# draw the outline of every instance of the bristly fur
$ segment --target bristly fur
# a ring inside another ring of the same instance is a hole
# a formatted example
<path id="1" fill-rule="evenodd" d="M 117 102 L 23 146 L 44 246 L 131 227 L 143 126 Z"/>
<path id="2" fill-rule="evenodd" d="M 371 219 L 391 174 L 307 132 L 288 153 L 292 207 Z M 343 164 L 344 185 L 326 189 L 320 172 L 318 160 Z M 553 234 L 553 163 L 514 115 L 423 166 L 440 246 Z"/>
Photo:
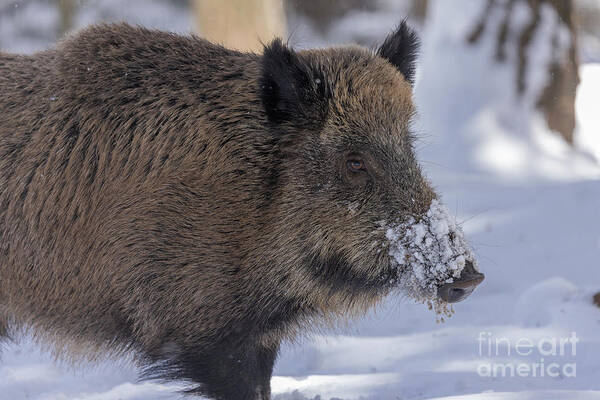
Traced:
<path id="1" fill-rule="evenodd" d="M 404 76 L 407 81 L 412 85 L 414 84 L 415 72 L 416 67 L 415 63 L 418 56 L 420 41 L 415 31 L 409 28 L 406 20 L 403 20 L 392 34 L 387 37 L 384 42 L 377 51 L 378 55 L 386 59 L 395 66 Z"/>
<path id="2" fill-rule="evenodd" d="M 270 377 L 280 343 L 329 318 L 356 315 L 375 304 L 391 290 L 390 259 L 379 221 L 426 212 L 435 194 L 422 175 L 414 155 L 409 127 L 414 111 L 411 86 L 416 39 L 404 23 L 383 45 L 378 55 L 357 46 L 296 51 L 276 40 L 265 47 L 263 56 L 229 50 L 201 39 L 118 24 L 93 26 L 66 39 L 55 48 L 30 56 L 0 54 L 0 336 L 27 329 L 63 348 L 89 343 L 88 353 L 109 348 L 116 354 L 132 350 L 146 377 L 191 383 L 190 393 L 228 400 L 269 400 Z M 348 154 L 359 154 L 369 161 L 369 171 L 352 176 L 347 167 Z"/>

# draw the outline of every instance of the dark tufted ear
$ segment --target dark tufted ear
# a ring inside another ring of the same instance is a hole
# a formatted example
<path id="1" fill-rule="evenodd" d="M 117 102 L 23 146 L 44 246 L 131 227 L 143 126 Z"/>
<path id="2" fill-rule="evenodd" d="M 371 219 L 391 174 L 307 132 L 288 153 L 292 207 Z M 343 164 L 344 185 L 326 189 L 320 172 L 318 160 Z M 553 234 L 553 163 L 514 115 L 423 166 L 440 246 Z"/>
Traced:
<path id="1" fill-rule="evenodd" d="M 407 81 L 412 85 L 414 84 L 415 64 L 420 44 L 417 34 L 407 25 L 406 20 L 403 20 L 393 33 L 390 34 L 379 48 L 377 54 L 386 59 L 396 67 L 404 76 Z"/>
<path id="2" fill-rule="evenodd" d="M 296 125 L 312 127 L 323 122 L 326 116 L 328 103 L 328 92 L 325 78 L 319 68 L 311 64 L 300 55 L 283 44 L 281 39 L 276 39 L 265 47 L 262 60 L 262 67 L 260 83 L 261 98 L 269 120 L 275 123 L 290 122 Z"/>

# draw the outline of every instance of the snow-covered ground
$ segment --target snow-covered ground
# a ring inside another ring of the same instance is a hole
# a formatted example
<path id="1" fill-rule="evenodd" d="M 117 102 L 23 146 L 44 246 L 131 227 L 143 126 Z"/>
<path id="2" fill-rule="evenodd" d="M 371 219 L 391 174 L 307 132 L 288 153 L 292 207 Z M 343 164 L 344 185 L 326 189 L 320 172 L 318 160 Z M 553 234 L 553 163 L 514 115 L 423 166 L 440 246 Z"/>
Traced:
<path id="1" fill-rule="evenodd" d="M 349 322 L 345 328 L 286 346 L 275 368 L 272 390 L 279 400 L 312 398 L 367 399 L 428 399 L 461 400 L 600 399 L 600 308 L 593 305 L 592 295 L 600 290 L 600 139 L 600 64 L 583 64 L 577 99 L 578 131 L 574 150 L 548 130 L 532 106 L 535 95 L 546 78 L 540 65 L 549 54 L 542 33 L 535 37 L 530 54 L 535 61 L 528 72 L 532 85 L 522 98 L 516 98 L 510 85 L 514 82 L 510 49 L 506 65 L 494 64 L 492 42 L 484 38 L 477 46 L 467 46 L 464 39 L 486 2 L 475 0 L 432 1 L 427 20 L 422 30 L 424 42 L 415 95 L 422 116 L 416 127 L 421 137 L 418 145 L 423 164 L 450 210 L 456 214 L 487 278 L 469 299 L 454 306 L 455 315 L 442 323 L 423 305 L 392 298 L 361 320 Z M 52 357 L 25 339 L 20 347 L 9 345 L 0 364 L 0 399 L 130 400 L 178 398 L 174 386 L 136 382 L 135 368 L 126 362 L 105 362 L 98 366 L 53 364 Z M 396 22 L 394 1 L 388 0 L 388 7 L 371 14 L 364 12 L 347 15 L 320 38 L 308 28 L 298 28 L 294 37 L 303 44 L 338 42 L 363 29 L 368 40 L 382 37 Z M 176 12 L 169 23 L 157 22 L 166 9 L 159 1 L 137 20 L 180 32 L 188 19 Z M 109 11 L 97 12 L 100 6 L 87 10 L 77 24 L 82 24 L 118 9 L 114 0 L 102 2 Z M 1 30 L 5 46 L 7 32 L 20 32 L 16 23 Z M 542 32 L 556 22 L 546 12 Z M 18 45 L 29 51 L 37 45 L 29 42 Z M 517 9 L 524 21 L 527 10 Z"/>

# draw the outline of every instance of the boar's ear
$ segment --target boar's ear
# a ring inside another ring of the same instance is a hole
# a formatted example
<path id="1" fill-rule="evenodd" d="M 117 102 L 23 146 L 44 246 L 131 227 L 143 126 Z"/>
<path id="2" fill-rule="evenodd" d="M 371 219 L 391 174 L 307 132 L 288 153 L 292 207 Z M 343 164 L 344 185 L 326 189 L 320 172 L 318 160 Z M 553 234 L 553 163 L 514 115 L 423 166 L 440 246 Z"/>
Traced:
<path id="1" fill-rule="evenodd" d="M 262 60 L 262 68 L 260 82 L 261 98 L 269 120 L 274 123 L 290 122 L 297 126 L 313 127 L 324 122 L 328 106 L 328 92 L 323 74 L 318 66 L 312 65 L 299 54 L 282 43 L 281 39 L 276 39 L 265 47 Z"/>
<path id="2" fill-rule="evenodd" d="M 415 64 L 420 44 L 418 36 L 407 24 L 404 19 L 392 34 L 391 32 L 377 51 L 378 55 L 386 59 L 398 69 L 404 76 L 406 81 L 412 85 L 414 84 Z"/>

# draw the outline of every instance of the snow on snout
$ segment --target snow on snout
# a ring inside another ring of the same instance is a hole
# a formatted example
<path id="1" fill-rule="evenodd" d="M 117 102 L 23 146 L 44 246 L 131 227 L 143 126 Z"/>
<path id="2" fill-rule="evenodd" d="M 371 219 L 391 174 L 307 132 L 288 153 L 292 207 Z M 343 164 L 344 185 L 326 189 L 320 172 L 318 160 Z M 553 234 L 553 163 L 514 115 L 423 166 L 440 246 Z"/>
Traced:
<path id="1" fill-rule="evenodd" d="M 435 296 L 439 285 L 446 283 L 450 283 L 461 274 L 467 260 L 472 262 L 475 267 L 475 259 L 461 229 L 446 207 L 438 201 L 434 199 L 425 215 L 417 219 L 412 217 L 407 221 L 388 228 L 386 232 L 386 237 L 389 241 L 390 254 L 394 267 L 398 268 L 399 283 L 406 294 L 418 300 L 429 300 Z"/>

